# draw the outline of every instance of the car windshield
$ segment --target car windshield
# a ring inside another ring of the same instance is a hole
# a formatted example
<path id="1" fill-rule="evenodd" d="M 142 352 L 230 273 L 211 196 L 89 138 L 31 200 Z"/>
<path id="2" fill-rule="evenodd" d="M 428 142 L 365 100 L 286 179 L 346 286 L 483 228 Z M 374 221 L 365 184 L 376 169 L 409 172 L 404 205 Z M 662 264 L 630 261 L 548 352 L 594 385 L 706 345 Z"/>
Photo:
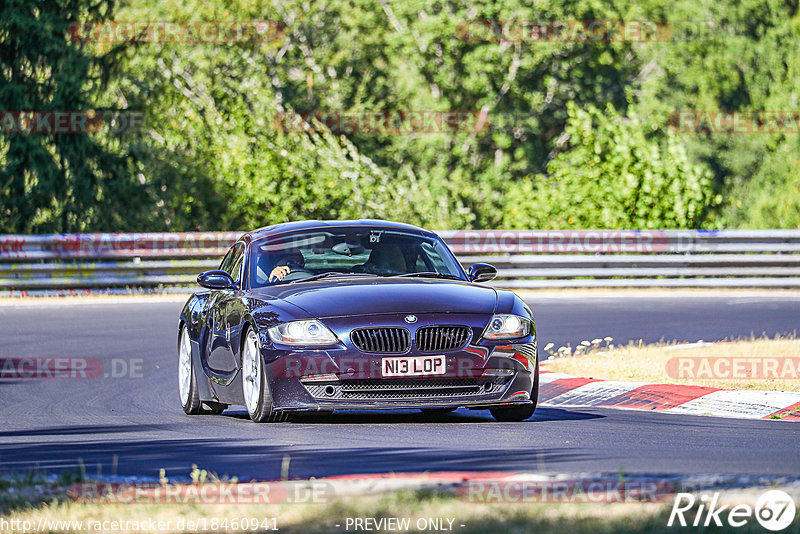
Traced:
<path id="1" fill-rule="evenodd" d="M 322 230 L 309 230 L 267 237 L 254 241 L 251 250 L 249 271 L 251 288 L 277 284 L 298 282 L 327 273 L 326 278 L 338 274 L 344 276 L 394 276 L 411 275 L 465 279 L 460 265 L 446 246 L 438 237 L 378 228 L 360 227 Z"/>

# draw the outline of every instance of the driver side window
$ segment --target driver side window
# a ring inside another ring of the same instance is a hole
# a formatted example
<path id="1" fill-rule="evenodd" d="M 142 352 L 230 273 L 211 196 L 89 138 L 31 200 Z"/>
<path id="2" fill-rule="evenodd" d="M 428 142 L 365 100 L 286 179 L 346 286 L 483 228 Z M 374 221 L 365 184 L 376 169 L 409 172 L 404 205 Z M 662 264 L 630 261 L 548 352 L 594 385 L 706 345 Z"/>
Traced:
<path id="1" fill-rule="evenodd" d="M 229 251 L 223 260 L 220 266 L 220 269 L 228 273 L 232 277 L 234 281 L 240 282 L 240 273 L 244 258 L 244 244 L 238 241 Z"/>
<path id="2" fill-rule="evenodd" d="M 232 272 L 230 273 L 234 281 L 241 283 L 241 268 L 243 264 L 244 256 L 244 246 L 242 245 L 236 253 L 235 255 L 233 264 L 231 268 Z"/>

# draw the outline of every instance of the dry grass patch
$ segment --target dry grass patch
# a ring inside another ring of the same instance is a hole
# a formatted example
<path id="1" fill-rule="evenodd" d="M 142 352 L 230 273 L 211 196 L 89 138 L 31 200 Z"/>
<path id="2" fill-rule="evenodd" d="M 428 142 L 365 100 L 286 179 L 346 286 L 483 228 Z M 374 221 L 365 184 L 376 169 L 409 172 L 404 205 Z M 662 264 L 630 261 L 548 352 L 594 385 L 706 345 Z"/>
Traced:
<path id="1" fill-rule="evenodd" d="M 469 534 L 492 532 L 515 533 L 544 532 L 558 534 L 631 534 L 672 531 L 666 527 L 673 502 L 669 497 L 663 502 L 579 503 L 498 503 L 468 502 L 448 491 L 430 490 L 406 490 L 367 496 L 339 496 L 325 503 L 277 504 L 112 504 L 77 502 L 68 499 L 66 479 L 49 483 L 38 477 L 20 479 L 0 478 L 0 525 L 18 525 L 26 521 L 30 531 L 71 532 L 98 532 L 88 522 L 104 525 L 101 532 L 171 532 L 190 531 L 225 532 L 273 532 L 275 527 L 281 532 L 299 533 L 352 532 L 356 530 L 348 520 L 358 518 L 406 520 L 407 528 L 396 529 L 397 523 L 383 523 L 384 528 L 374 528 L 378 532 L 415 532 L 440 530 L 419 528 L 419 523 L 430 525 L 429 520 L 438 520 L 448 531 Z M 764 531 L 755 523 L 736 530 L 742 534 Z M 148 528 L 148 522 L 167 524 L 171 527 Z M 750 502 L 737 495 L 732 495 L 735 501 Z M 257 528 L 249 527 L 251 521 L 262 522 Z"/>
<path id="2" fill-rule="evenodd" d="M 755 390 L 800 391 L 800 339 L 778 337 L 773 339 L 740 340 L 710 344 L 690 344 L 686 345 L 668 344 L 645 345 L 640 342 L 625 346 L 591 351 L 580 355 L 555 358 L 544 366 L 549 371 L 585 377 L 611 380 L 696 385 L 723 388 Z"/>
<path id="3" fill-rule="evenodd" d="M 179 519 L 205 524 L 210 531 L 236 532 L 230 528 L 234 518 L 271 518 L 266 529 L 256 528 L 258 532 L 270 531 L 275 526 L 282 532 L 314 533 L 319 532 L 346 532 L 347 518 L 409 518 L 411 527 L 406 531 L 417 532 L 416 521 L 431 518 L 444 520 L 443 524 L 462 534 L 493 532 L 546 532 L 569 534 L 589 533 L 652 532 L 664 524 L 669 505 L 649 503 L 586 504 L 473 504 L 460 501 L 452 496 L 428 492 L 403 491 L 384 495 L 342 498 L 327 504 L 262 505 L 97 505 L 66 502 L 52 503 L 36 508 L 3 514 L 7 520 L 13 518 L 52 525 L 57 521 L 74 520 L 146 522 L 151 519 L 177 525 Z M 74 530 L 55 528 L 54 532 L 66 532 Z"/>

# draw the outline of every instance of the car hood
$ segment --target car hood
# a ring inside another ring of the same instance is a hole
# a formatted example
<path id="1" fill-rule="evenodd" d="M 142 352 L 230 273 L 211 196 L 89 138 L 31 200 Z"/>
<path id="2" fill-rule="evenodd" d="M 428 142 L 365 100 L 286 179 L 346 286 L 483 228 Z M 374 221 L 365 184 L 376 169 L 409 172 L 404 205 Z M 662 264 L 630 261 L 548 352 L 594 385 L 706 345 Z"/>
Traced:
<path id="1" fill-rule="evenodd" d="M 254 296 L 269 299 L 273 298 L 281 300 L 303 309 L 317 318 L 385 314 L 458 313 L 477 314 L 490 314 L 494 312 L 497 301 L 497 292 L 490 287 L 449 280 L 393 279 L 371 279 L 365 280 L 331 279 L 261 288 L 253 291 Z"/>

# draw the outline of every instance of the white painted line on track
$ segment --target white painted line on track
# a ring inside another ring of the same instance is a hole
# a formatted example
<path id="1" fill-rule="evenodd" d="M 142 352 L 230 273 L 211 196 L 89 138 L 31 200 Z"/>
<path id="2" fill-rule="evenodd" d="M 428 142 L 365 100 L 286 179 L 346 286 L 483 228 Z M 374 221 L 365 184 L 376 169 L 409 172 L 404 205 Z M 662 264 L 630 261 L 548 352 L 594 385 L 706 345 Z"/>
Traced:
<path id="1" fill-rule="evenodd" d="M 649 384 L 645 382 L 602 381 L 598 381 L 589 383 L 568 391 L 551 399 L 548 399 L 547 404 L 552 405 L 569 405 L 596 406 L 604 403 L 613 398 L 637 388 Z"/>
<path id="2" fill-rule="evenodd" d="M 546 384 L 552 382 L 556 380 L 563 379 L 576 378 L 573 376 L 568 374 L 562 373 L 555 373 L 547 372 L 541 373 L 540 371 L 540 384 Z"/>
<path id="3" fill-rule="evenodd" d="M 720 390 L 692 400 L 668 410 L 672 413 L 695 415 L 711 415 L 723 417 L 758 418 L 766 417 L 779 410 L 800 402 L 800 393 L 788 392 L 764 391 L 729 390 Z"/>
<path id="4" fill-rule="evenodd" d="M 107 296 L 65 297 L 43 297 L 21 298 L 0 298 L 0 309 L 38 308 L 61 307 L 69 307 L 87 305 L 102 305 L 111 304 L 115 305 L 124 304 L 182 303 L 186 302 L 190 295 L 186 294 L 157 295 L 149 296 Z"/>

